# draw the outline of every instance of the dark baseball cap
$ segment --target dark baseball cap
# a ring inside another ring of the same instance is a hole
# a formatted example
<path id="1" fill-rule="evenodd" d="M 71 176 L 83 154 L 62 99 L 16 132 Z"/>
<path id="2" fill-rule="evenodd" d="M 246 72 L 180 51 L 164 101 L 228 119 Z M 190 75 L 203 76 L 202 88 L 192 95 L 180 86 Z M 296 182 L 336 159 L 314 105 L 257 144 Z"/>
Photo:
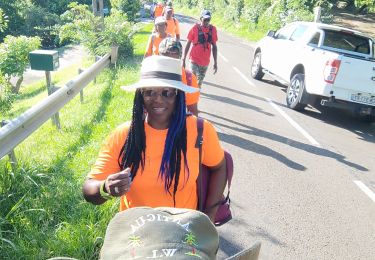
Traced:
<path id="1" fill-rule="evenodd" d="M 203 213 L 196 210 L 164 207 L 160 208 L 140 207 L 135 208 L 131 208 L 116 214 L 109 224 L 107 228 L 103 246 L 100 255 L 100 259 L 141 259 L 167 257 L 178 260 L 183 259 L 197 258 L 205 260 L 216 259 L 216 255 L 219 247 L 219 238 L 218 233 L 215 227 L 208 217 Z"/>
<path id="2" fill-rule="evenodd" d="M 203 10 L 201 13 L 201 18 L 206 19 L 212 18 L 211 17 L 211 12 L 207 10 Z"/>

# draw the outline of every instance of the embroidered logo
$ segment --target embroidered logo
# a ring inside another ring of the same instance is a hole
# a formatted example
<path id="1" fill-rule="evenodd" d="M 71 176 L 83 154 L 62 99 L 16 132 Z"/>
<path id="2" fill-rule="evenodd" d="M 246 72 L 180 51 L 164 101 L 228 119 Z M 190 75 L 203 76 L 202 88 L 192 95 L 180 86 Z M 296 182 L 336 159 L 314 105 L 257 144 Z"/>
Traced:
<path id="1" fill-rule="evenodd" d="M 136 257 L 135 256 L 135 250 L 136 248 L 141 246 L 141 241 L 140 236 L 137 236 L 133 235 L 129 237 L 129 241 L 128 244 L 131 248 L 132 246 L 131 253 L 132 258 Z"/>
<path id="2" fill-rule="evenodd" d="M 197 246 L 196 242 L 196 238 L 194 234 L 191 232 L 190 231 L 187 235 L 186 233 L 185 240 L 182 242 L 188 244 L 191 248 L 192 251 L 184 254 L 187 254 L 185 255 L 194 256 L 200 258 L 201 258 L 201 256 L 197 254 L 196 249 L 195 247 Z"/>

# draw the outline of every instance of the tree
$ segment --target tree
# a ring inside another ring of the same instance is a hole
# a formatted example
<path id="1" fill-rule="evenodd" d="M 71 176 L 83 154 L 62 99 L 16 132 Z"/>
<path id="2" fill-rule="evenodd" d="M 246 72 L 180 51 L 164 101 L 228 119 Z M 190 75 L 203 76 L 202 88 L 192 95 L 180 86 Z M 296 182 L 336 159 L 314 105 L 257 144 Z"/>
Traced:
<path id="1" fill-rule="evenodd" d="M 8 20 L 4 13 L 2 9 L 0 7 L 0 32 L 3 32 L 7 27 Z"/>
<path id="2" fill-rule="evenodd" d="M 71 9 L 61 15 L 61 19 L 64 23 L 60 31 L 60 40 L 64 41 L 68 39 L 81 42 L 89 51 L 92 55 L 102 55 L 109 52 L 111 46 L 115 45 L 119 46 L 119 56 L 131 56 L 133 53 L 133 45 L 130 37 L 132 30 L 132 26 L 126 20 L 126 16 L 118 12 L 114 12 L 109 16 L 104 18 L 104 30 L 100 29 L 102 21 L 101 21 L 100 17 L 95 17 L 87 5 L 80 5 L 73 3 L 69 5 Z"/>
<path id="3" fill-rule="evenodd" d="M 29 60 L 28 56 L 29 52 L 34 50 L 40 48 L 41 44 L 39 37 L 30 37 L 22 36 L 16 37 L 8 35 L 5 39 L 4 43 L 0 44 L 0 72 L 4 77 L 6 82 L 11 85 L 11 89 L 13 93 L 18 93 L 23 79 L 23 74 L 29 64 Z M 10 78 L 15 76 L 19 77 L 15 85 L 10 84 Z"/>
<path id="4" fill-rule="evenodd" d="M 139 0 L 111 0 L 111 3 L 112 7 L 118 11 L 123 14 L 126 14 L 127 18 L 127 20 L 133 22 L 136 20 L 136 16 L 140 9 L 140 5 L 141 5 Z"/>

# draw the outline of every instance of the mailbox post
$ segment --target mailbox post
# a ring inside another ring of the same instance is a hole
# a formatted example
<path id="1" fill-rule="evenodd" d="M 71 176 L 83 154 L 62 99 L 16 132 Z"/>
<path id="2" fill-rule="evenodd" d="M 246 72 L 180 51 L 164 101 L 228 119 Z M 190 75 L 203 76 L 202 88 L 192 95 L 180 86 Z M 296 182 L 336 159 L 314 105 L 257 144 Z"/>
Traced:
<path id="1" fill-rule="evenodd" d="M 59 66 L 59 60 L 58 51 L 48 50 L 36 50 L 29 53 L 29 57 L 31 69 L 36 70 L 40 70 L 45 71 L 47 87 L 48 95 L 51 95 L 56 89 L 52 86 L 51 75 L 51 71 L 52 71 L 56 70 Z M 60 128 L 59 113 L 58 112 L 51 118 L 53 123 L 59 130 Z"/>

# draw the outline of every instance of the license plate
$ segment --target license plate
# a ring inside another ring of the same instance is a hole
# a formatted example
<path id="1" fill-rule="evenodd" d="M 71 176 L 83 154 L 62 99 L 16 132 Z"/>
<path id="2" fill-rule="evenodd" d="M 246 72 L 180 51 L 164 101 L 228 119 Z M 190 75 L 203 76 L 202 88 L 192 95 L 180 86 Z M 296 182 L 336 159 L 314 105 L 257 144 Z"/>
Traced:
<path id="1" fill-rule="evenodd" d="M 364 95 L 360 95 L 352 94 L 351 96 L 351 100 L 357 102 L 371 105 L 375 105 L 375 97 L 366 96 Z"/>

